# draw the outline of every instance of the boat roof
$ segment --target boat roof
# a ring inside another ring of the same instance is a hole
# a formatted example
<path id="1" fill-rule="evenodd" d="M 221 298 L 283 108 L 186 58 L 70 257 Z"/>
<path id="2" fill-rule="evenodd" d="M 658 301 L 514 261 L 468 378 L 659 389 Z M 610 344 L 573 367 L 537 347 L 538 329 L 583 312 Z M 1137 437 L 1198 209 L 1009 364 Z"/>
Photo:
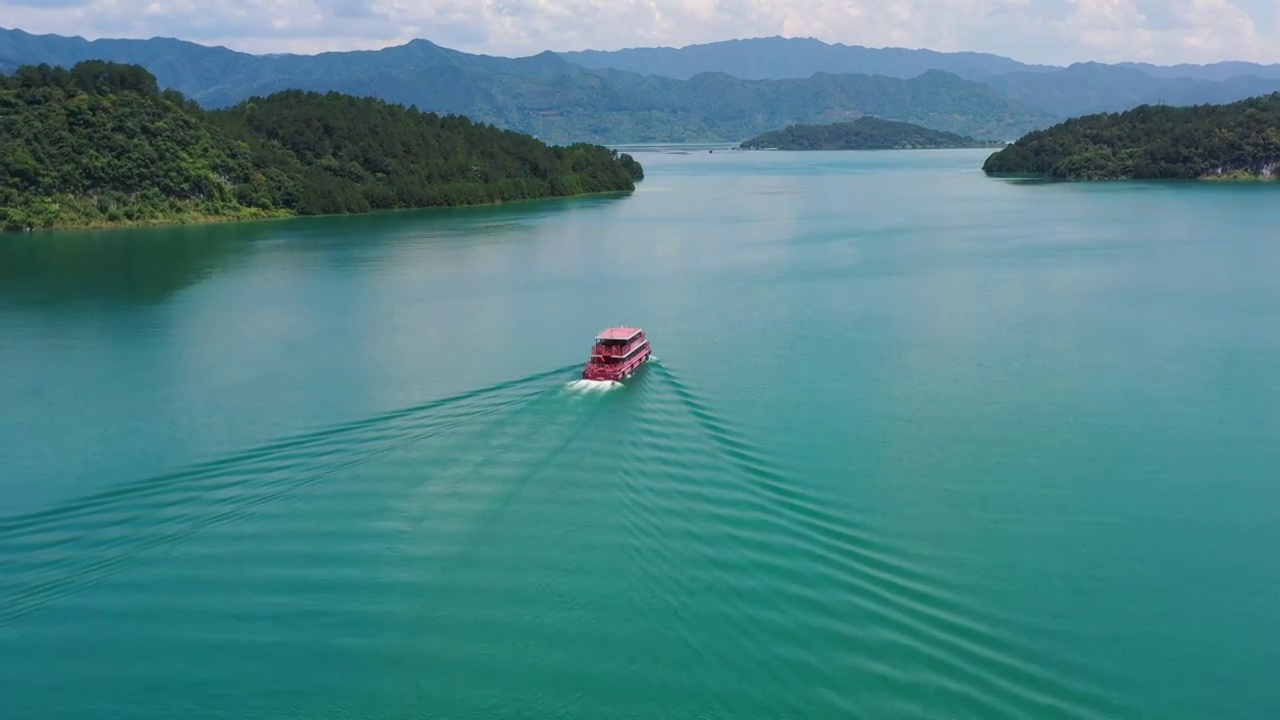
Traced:
<path id="1" fill-rule="evenodd" d="M 600 340 L 630 340 L 641 332 L 641 328 L 625 327 L 611 327 L 598 334 L 595 339 Z"/>

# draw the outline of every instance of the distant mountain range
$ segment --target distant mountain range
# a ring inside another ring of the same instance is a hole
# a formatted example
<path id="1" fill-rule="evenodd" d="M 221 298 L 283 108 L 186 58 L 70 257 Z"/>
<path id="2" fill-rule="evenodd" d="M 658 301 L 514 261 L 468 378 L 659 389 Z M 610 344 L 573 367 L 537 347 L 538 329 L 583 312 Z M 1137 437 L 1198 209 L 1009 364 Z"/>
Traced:
<path id="1" fill-rule="evenodd" d="M 1066 67 L 1026 64 L 998 55 L 970 52 L 944 53 L 926 49 L 874 48 L 825 43 L 811 38 L 768 37 L 685 46 L 596 51 L 561 52 L 559 56 L 591 70 L 607 68 L 684 79 L 704 72 L 721 72 L 745 79 L 802 79 L 818 72 L 836 74 L 876 74 L 908 79 L 928 70 L 941 70 L 969 80 L 979 81 L 1030 107 L 1060 119 L 1093 113 L 1121 111 L 1143 104 L 1184 105 L 1231 102 L 1280 90 L 1280 66 L 1234 61 L 1202 65 L 1161 66 L 1145 63 L 1078 63 Z"/>
<path id="2" fill-rule="evenodd" d="M 674 48 L 669 47 L 635 48 L 612 51 L 589 50 L 558 53 L 566 60 L 590 69 L 615 69 L 679 79 L 685 79 L 704 72 L 721 72 L 745 79 L 783 79 L 808 77 L 817 72 L 833 74 L 874 74 L 905 78 L 913 77 L 929 70 L 943 70 L 967 79 L 980 79 L 994 75 L 1040 69 L 1047 71 L 1058 69 L 1051 66 L 1032 66 L 999 55 L 971 52 L 947 53 L 923 49 L 885 48 L 881 49 L 825 43 L 811 38 L 786 38 L 772 37 L 732 40 Z"/>
<path id="3" fill-rule="evenodd" d="M 515 58 L 468 54 L 420 40 L 378 51 L 331 52 L 314 55 L 254 55 L 167 38 L 95 40 L 0 29 L 0 72 L 26 64 L 72 65 L 82 60 L 97 59 L 142 65 L 162 83 L 210 108 L 222 108 L 249 97 L 295 88 L 363 95 L 443 113 L 456 113 L 555 142 L 654 142 L 737 141 L 789 125 L 842 121 L 870 115 L 988 140 L 1010 140 L 1070 116 L 1123 109 L 1146 103 L 1190 104 L 1228 102 L 1280 90 L 1280 67 L 1238 63 L 1169 67 L 1083 63 L 1064 68 L 1025 64 L 998 55 L 832 45 L 809 39 L 759 38 L 685 47 L 554 53 Z"/>
<path id="4" fill-rule="evenodd" d="M 681 79 L 705 72 L 722 72 L 746 79 L 779 79 L 807 77 L 815 72 L 869 74 L 881 74 L 893 77 L 912 77 L 931 69 L 943 70 L 967 79 L 982 80 L 998 75 L 1031 72 L 1051 73 L 1065 69 L 1060 66 L 1027 64 L 995 54 L 971 52 L 941 52 L 927 49 L 879 48 L 830 44 L 811 38 L 774 37 L 730 40 L 682 47 L 631 48 L 613 51 L 586 50 L 558 53 L 571 62 L 592 69 L 608 68 Z M 1136 69 L 1150 76 L 1164 78 L 1187 78 L 1216 81 L 1247 75 L 1280 80 L 1280 65 L 1263 65 L 1249 62 L 1229 61 L 1205 65 L 1182 64 L 1171 66 L 1161 66 L 1145 63 L 1121 63 L 1102 67 Z"/>

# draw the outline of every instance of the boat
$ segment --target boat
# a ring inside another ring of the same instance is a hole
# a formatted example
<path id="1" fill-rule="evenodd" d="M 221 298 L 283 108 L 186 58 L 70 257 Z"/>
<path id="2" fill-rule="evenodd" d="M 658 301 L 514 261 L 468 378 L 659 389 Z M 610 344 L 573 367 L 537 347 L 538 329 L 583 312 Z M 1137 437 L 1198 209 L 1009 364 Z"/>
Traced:
<path id="1" fill-rule="evenodd" d="M 611 381 L 621 381 L 631 376 L 651 355 L 650 345 L 642 329 L 630 327 L 610 327 L 600 333 L 595 337 L 590 357 L 586 363 L 582 375 L 584 380 Z"/>

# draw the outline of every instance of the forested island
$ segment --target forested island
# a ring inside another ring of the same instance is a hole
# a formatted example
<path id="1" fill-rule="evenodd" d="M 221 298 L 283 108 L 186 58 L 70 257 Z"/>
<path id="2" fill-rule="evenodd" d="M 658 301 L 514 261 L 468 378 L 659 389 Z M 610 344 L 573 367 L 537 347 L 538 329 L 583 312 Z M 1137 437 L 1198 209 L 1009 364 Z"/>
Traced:
<path id="1" fill-rule="evenodd" d="M 360 213 L 381 209 L 468 205 L 634 189 L 644 170 L 632 157 L 597 145 L 549 146 L 532 137 L 450 115 L 442 116 L 377 100 L 338 94 L 288 90 L 250 99 L 219 111 L 206 111 L 174 90 L 160 90 L 154 76 L 140 66 L 86 60 L 71 67 L 21 66 L 11 75 L 0 75 L 0 227 L 7 229 L 95 227 L 115 225 L 170 223 L 293 215 Z"/>
<path id="2" fill-rule="evenodd" d="M 993 147 L 994 143 L 984 143 L 967 136 L 932 129 L 910 123 L 865 116 L 852 121 L 818 125 L 798 124 L 765 133 L 739 144 L 742 149 L 815 150 L 842 150 Z"/>
<path id="3" fill-rule="evenodd" d="M 990 156 L 982 167 L 988 175 L 1030 175 L 1069 180 L 1132 179 L 1275 178 L 1280 171 L 1280 92 L 1228 104 L 1179 107 L 1144 105 L 1125 112 L 1082 116 L 1030 134 Z"/>

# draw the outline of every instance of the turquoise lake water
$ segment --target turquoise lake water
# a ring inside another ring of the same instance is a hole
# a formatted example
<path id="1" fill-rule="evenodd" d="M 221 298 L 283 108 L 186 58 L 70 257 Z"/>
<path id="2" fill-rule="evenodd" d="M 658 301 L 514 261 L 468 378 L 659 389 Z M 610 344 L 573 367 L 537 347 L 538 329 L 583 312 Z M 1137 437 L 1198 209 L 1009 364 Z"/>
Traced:
<path id="1" fill-rule="evenodd" d="M 649 177 L 629 196 L 340 218 L 0 238 L 0 689 L 5 719 L 192 718 L 1278 718 L 1280 708 L 1280 188 L 1265 184 L 1049 184 L 987 179 L 978 170 L 988 150 L 845 153 L 638 153 Z M 573 385 L 596 331 L 615 323 L 644 326 L 658 357 L 622 389 L 591 393 Z"/>

